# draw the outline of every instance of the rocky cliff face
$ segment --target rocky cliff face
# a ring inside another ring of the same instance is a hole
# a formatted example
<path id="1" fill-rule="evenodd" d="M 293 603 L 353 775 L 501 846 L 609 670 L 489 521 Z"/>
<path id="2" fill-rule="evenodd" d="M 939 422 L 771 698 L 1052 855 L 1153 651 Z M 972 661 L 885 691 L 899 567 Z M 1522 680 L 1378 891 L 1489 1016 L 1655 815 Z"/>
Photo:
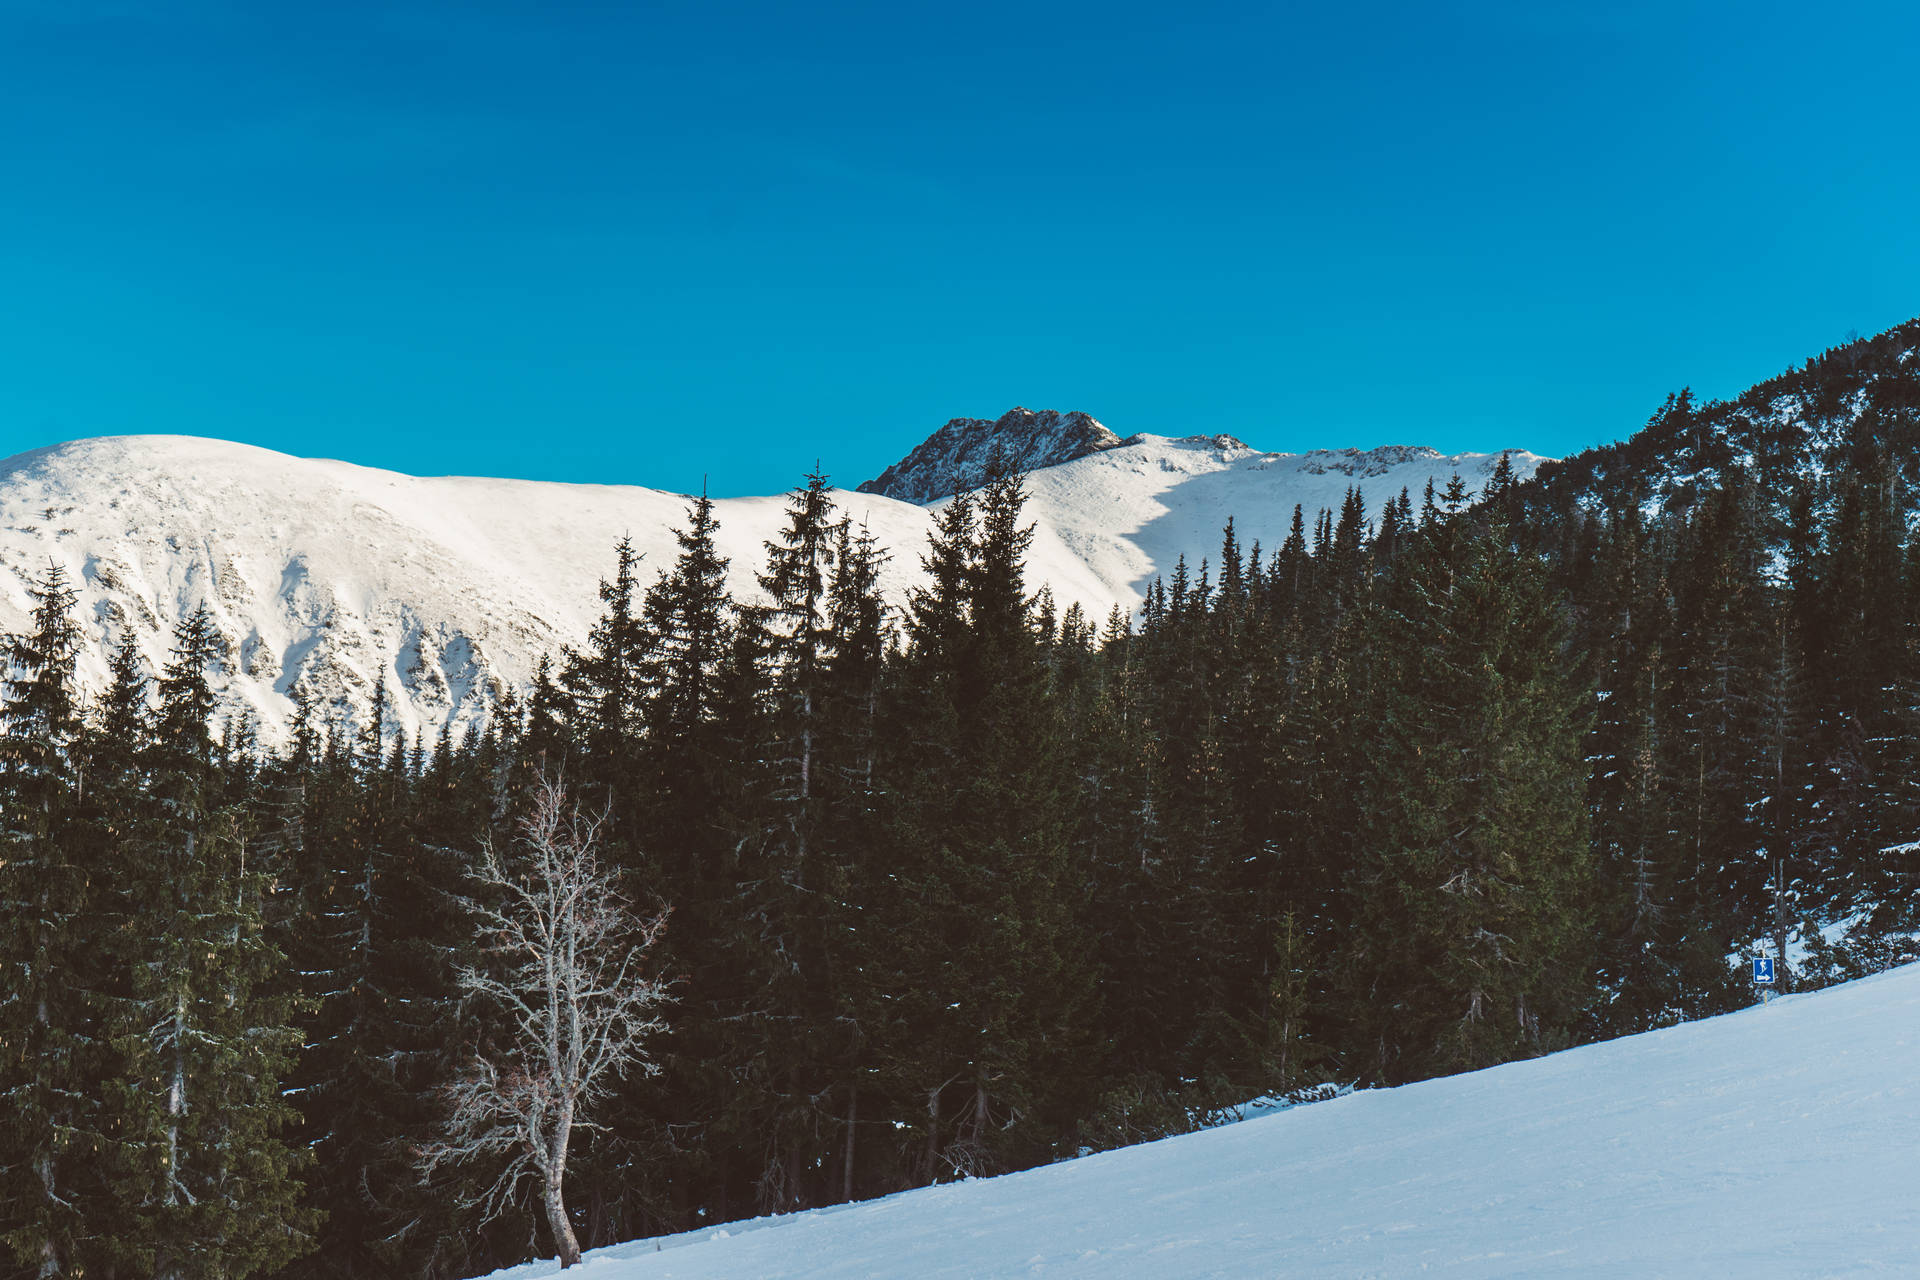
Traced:
<path id="1" fill-rule="evenodd" d="M 998 419 L 953 418 L 878 478 L 859 485 L 859 492 L 879 494 L 909 502 L 926 503 L 949 497 L 959 490 L 977 487 L 995 445 L 1005 450 L 1020 470 L 1029 471 L 1060 464 L 1121 445 L 1121 439 L 1085 412 L 1032 411 L 1018 406 Z"/>

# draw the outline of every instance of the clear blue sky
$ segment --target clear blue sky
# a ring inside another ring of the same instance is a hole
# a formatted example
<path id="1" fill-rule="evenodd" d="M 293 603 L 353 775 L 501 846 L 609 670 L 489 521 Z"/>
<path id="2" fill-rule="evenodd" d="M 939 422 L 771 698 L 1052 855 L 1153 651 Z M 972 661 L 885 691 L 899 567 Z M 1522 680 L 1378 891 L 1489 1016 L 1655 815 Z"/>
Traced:
<path id="1" fill-rule="evenodd" d="M 1687 4 L 1007 4 L 283 3 L 0 1 L 0 455 L 86 434 L 186 431 L 406 470 L 642 483 L 728 494 L 784 489 L 818 458 L 844 483 L 866 480 L 951 415 L 993 416 L 1014 405 L 1087 409 L 1122 433 L 1229 431 L 1267 449 L 1402 443 L 1563 453 L 1630 433 L 1671 389 L 1726 396 L 1840 340 L 1920 315 L 1920 18 L 1910 4 Z"/>

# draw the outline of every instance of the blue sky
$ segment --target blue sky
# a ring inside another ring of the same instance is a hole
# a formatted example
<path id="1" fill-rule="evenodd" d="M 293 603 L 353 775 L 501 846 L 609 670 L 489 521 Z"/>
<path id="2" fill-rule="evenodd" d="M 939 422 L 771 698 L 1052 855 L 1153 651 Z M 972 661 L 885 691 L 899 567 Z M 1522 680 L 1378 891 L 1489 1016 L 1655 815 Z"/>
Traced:
<path id="1" fill-rule="evenodd" d="M 1228 431 L 1266 449 L 1405 443 L 1563 453 L 1630 433 L 1674 388 L 1725 396 L 1835 343 L 1920 315 L 1920 97 L 1912 89 L 1920 20 L 1909 5 L 1000 4 L 252 4 L 0 3 L 0 455 L 88 434 L 184 431 L 411 471 L 625 482 L 734 494 L 787 488 L 817 459 L 846 484 L 869 478 L 951 415 L 994 416 L 1014 405 L 1086 409 L 1122 433 Z"/>

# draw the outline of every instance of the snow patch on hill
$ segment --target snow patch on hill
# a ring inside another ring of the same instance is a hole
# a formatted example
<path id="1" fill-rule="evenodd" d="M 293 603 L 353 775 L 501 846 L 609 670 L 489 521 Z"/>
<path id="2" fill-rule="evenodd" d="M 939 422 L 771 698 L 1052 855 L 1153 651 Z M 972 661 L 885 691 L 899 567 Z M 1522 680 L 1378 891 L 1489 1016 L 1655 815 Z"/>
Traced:
<path id="1" fill-rule="evenodd" d="M 164 665 L 174 622 L 204 603 L 227 645 L 218 683 L 227 712 L 247 711 L 273 739 L 291 711 L 290 692 L 303 685 L 333 717 L 364 715 L 376 684 L 384 684 L 399 724 L 411 733 L 484 721 L 506 694 L 526 689 L 540 655 L 580 642 L 599 611 L 597 580 L 610 570 L 614 542 L 631 534 L 648 578 L 677 554 L 670 528 L 685 523 L 688 498 L 652 489 L 467 478 L 420 478 L 333 461 L 300 459 L 244 445 L 189 437 L 123 437 L 80 441 L 0 462 L 0 629 L 24 626 L 28 584 L 51 560 L 64 566 L 78 591 L 87 641 L 80 677 L 92 689 L 104 684 L 108 648 L 131 636 L 153 672 Z M 782 500 L 774 496 L 718 503 L 734 557 L 731 587 L 751 594 L 761 546 L 782 523 Z M 890 545 L 912 545 L 925 534 L 929 516 L 918 507 L 863 495 L 845 495 L 850 511 Z M 911 561 L 889 566 L 886 586 L 897 595 L 911 575 Z"/>
<path id="2" fill-rule="evenodd" d="M 1171 438 L 1138 434 L 1121 446 L 1029 475 L 1029 511 L 1058 558 L 1070 565 L 1069 582 L 1103 583 L 1131 609 L 1156 575 L 1166 574 L 1183 554 L 1196 574 L 1203 558 L 1218 562 L 1223 524 L 1232 515 L 1243 554 L 1257 544 L 1268 557 L 1287 536 L 1296 504 L 1303 508 L 1309 527 L 1319 510 L 1338 510 L 1349 487 L 1361 489 L 1371 518 L 1406 489 L 1417 503 L 1429 480 L 1440 488 L 1456 473 L 1476 493 L 1496 468 L 1502 453 L 1470 453 L 1447 456 L 1427 448 L 1396 446 L 1372 450 L 1322 450 L 1302 454 L 1262 453 L 1229 436 Z M 1545 459 L 1521 450 L 1505 451 L 1518 479 L 1528 479 Z M 1065 599 L 1085 599 L 1088 591 L 1057 583 L 1054 590 Z"/>
<path id="3" fill-rule="evenodd" d="M 1920 1148 L 1920 965 L 1725 1016 L 1466 1075 L 1344 1097 L 1216 1129 L 997 1178 L 945 1185 L 858 1204 L 719 1227 L 587 1253 L 580 1280 L 852 1280 L 878 1276 L 929 1280 L 1029 1276 L 1092 1280 L 1180 1280 L 1185 1277 L 1590 1277 L 1828 1277 L 1920 1275 L 1920 1212 L 1913 1153 Z M 496 1272 L 492 1280 L 531 1280 L 558 1272 L 550 1262 Z"/>
<path id="4" fill-rule="evenodd" d="M 174 624 L 204 603 L 227 647 L 216 682 L 226 714 L 251 717 L 269 744 L 283 739 L 295 687 L 306 689 L 331 721 L 362 720 L 383 686 L 398 730 L 429 735 L 486 721 L 505 698 L 527 690 L 539 657 L 582 642 L 601 606 L 596 589 L 624 535 L 644 554 L 643 580 L 672 564 L 690 498 L 650 488 L 456 477 L 424 478 L 197 437 L 131 436 L 78 441 L 0 460 L 0 631 L 26 626 L 29 585 L 51 561 L 63 566 L 77 589 L 86 640 L 80 679 L 92 691 L 104 686 L 107 653 L 128 636 L 154 673 L 164 665 Z M 1155 574 L 1217 552 L 1221 525 L 1234 514 L 1242 542 L 1277 547 L 1297 502 L 1312 512 L 1337 505 L 1349 484 L 1364 484 L 1371 505 L 1459 470 L 1476 487 L 1498 455 L 1441 456 L 1420 448 L 1264 455 L 1229 437 L 1138 437 L 1030 474 L 1034 539 L 1028 581 L 1051 586 L 1061 608 L 1077 602 L 1098 620 L 1114 605 L 1131 612 Z M 892 553 L 881 585 L 897 605 L 920 576 L 920 558 L 937 509 L 876 494 L 838 492 L 836 500 Z M 718 500 L 719 535 L 737 597 L 754 599 L 766 543 L 783 523 L 783 496 Z M 1516 471 L 1528 475 L 1539 459 L 1515 453 Z"/>

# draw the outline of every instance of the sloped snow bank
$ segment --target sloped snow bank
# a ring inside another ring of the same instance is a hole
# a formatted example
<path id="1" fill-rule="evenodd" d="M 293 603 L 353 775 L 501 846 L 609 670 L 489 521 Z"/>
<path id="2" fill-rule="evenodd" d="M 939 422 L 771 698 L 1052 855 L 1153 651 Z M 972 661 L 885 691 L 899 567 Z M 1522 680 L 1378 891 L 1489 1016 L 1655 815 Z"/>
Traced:
<path id="1" fill-rule="evenodd" d="M 768 1280 L 1032 1276 L 1142 1280 L 1184 1277 L 1703 1277 L 1920 1276 L 1920 964 L 1707 1020 L 1462 1076 L 1346 1096 L 1237 1124 L 994 1179 L 939 1186 L 856 1205 L 744 1223 L 594 1251 L 575 1273 L 582 1280 Z M 497 1280 L 555 1274 L 547 1262 L 497 1273 Z"/>

